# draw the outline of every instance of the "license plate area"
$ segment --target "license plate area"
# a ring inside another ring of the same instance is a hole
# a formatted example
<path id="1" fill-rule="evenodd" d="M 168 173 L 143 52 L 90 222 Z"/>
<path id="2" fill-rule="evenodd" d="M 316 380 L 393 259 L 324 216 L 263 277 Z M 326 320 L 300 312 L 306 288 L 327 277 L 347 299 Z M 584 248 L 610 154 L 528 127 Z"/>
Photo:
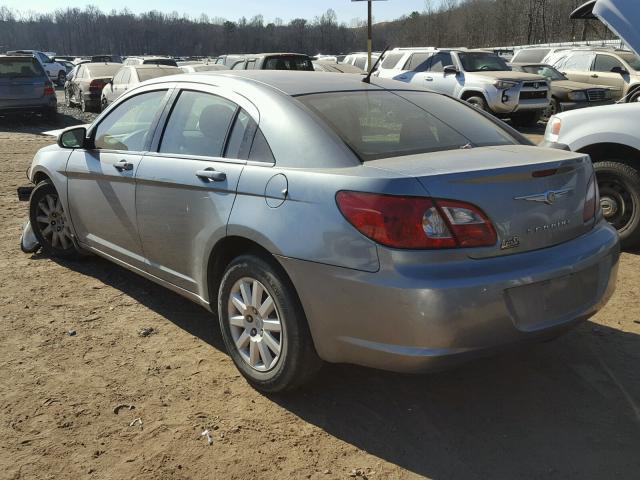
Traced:
<path id="1" fill-rule="evenodd" d="M 570 320 L 584 312 L 597 301 L 599 280 L 599 266 L 595 265 L 579 272 L 545 281 L 508 289 L 505 292 L 506 299 L 515 327 L 523 331 L 535 331 Z"/>

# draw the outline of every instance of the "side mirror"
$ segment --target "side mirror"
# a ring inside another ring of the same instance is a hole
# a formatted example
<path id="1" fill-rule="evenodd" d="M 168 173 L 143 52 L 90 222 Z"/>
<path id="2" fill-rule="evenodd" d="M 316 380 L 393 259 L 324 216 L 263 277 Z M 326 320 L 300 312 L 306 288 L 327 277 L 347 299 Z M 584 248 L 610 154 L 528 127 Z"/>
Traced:
<path id="1" fill-rule="evenodd" d="M 621 75 L 626 75 L 630 73 L 625 69 L 622 67 L 618 66 L 611 68 L 611 73 L 617 73 Z"/>
<path id="2" fill-rule="evenodd" d="M 87 142 L 86 137 L 87 132 L 85 127 L 77 127 L 75 128 L 67 129 L 59 134 L 57 141 L 58 146 L 67 149 L 84 148 Z"/>
<path id="3" fill-rule="evenodd" d="M 459 71 L 456 67 L 452 65 L 447 65 L 449 66 L 445 66 L 443 70 L 445 76 L 451 74 L 456 75 L 460 72 Z"/>

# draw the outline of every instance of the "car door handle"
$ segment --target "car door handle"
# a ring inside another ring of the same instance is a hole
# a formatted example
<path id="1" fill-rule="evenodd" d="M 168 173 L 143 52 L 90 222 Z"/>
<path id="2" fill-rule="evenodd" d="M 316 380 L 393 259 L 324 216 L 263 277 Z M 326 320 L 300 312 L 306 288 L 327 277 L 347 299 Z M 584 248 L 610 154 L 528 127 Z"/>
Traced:
<path id="1" fill-rule="evenodd" d="M 224 172 L 220 172 L 210 167 L 203 170 L 196 171 L 196 176 L 201 179 L 207 181 L 222 181 L 226 180 L 226 175 Z"/>
<path id="2" fill-rule="evenodd" d="M 598 78 L 600 77 L 596 74 L 592 74 L 591 77 L 592 78 Z"/>
<path id="3" fill-rule="evenodd" d="M 124 171 L 129 171 L 133 170 L 134 166 L 134 164 L 130 162 L 128 162 L 124 159 L 121 160 L 114 164 L 114 168 L 121 172 Z"/>
<path id="4" fill-rule="evenodd" d="M 434 80 L 433 77 L 425 77 L 425 80 L 429 82 L 433 81 Z"/>

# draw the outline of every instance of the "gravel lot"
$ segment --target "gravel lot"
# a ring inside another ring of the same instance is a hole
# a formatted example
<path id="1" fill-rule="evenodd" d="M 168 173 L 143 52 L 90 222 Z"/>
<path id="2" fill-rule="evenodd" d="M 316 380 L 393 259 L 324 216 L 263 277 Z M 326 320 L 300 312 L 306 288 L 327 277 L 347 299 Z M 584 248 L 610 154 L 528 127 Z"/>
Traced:
<path id="1" fill-rule="evenodd" d="M 599 315 L 558 340 L 470 364 L 453 371 L 423 376 L 405 376 L 340 365 L 326 366 L 312 386 L 290 395 L 262 396 L 247 386 L 226 354 L 214 319 L 204 310 L 182 298 L 97 257 L 71 263 L 21 253 L 17 243 L 27 207 L 14 195 L 36 150 L 54 141 L 38 132 L 89 120 L 63 108 L 57 125 L 34 119 L 0 119 L 0 192 L 2 228 L 0 238 L 0 477 L 10 479 L 155 479 L 305 479 L 410 479 L 415 478 L 518 479 L 637 479 L 640 468 L 640 257 L 632 252 L 623 254 L 617 291 L 612 301 Z M 206 428 L 212 433 L 212 446 L 201 434 Z M 139 335 L 144 328 L 153 328 L 152 335 Z"/>

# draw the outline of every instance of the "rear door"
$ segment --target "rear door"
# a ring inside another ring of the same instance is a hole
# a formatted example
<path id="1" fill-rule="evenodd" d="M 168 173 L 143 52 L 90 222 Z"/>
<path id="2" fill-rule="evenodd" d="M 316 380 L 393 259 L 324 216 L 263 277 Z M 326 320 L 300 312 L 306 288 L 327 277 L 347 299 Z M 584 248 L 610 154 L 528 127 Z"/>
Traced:
<path id="1" fill-rule="evenodd" d="M 242 97 L 215 87 L 195 85 L 181 87 L 163 128 L 158 130 L 153 150 L 145 155 L 137 174 L 136 208 L 140 234 L 149 273 L 188 291 L 202 295 L 197 286 L 206 272 L 208 253 L 216 241 L 225 236 L 228 219 L 235 199 L 238 182 L 246 161 L 237 154 L 238 135 L 242 138 L 253 116 L 257 115 L 255 108 Z M 237 127 L 231 134 L 233 124 Z"/>
<path id="2" fill-rule="evenodd" d="M 594 53 L 587 51 L 578 51 L 570 53 L 567 57 L 557 68 L 568 77 L 572 81 L 588 83 L 591 75 L 591 68 L 595 55 Z"/>
<path id="3" fill-rule="evenodd" d="M 93 140 L 93 148 L 73 150 L 67 163 L 68 190 L 70 213 L 80 242 L 115 259 L 141 269 L 145 267 L 137 227 L 135 207 L 135 174 L 143 155 L 148 148 L 159 116 L 166 101 L 169 89 L 154 85 L 121 102 L 93 127 L 90 136 Z"/>
<path id="4" fill-rule="evenodd" d="M 404 72 L 394 78 L 394 79 L 403 81 L 414 84 L 419 87 L 427 88 L 431 88 L 432 81 L 426 79 L 427 75 L 426 73 L 430 64 L 430 60 L 433 53 L 429 52 L 418 52 L 412 54 L 407 61 L 404 67 Z"/>
<path id="5" fill-rule="evenodd" d="M 615 89 L 612 93 L 616 100 L 622 97 L 625 85 L 629 79 L 629 74 L 623 75 L 619 72 L 612 72 L 613 69 L 628 70 L 617 58 L 612 55 L 597 53 L 593 64 L 591 74 L 589 78 L 589 83 L 596 85 L 607 85 Z"/>

